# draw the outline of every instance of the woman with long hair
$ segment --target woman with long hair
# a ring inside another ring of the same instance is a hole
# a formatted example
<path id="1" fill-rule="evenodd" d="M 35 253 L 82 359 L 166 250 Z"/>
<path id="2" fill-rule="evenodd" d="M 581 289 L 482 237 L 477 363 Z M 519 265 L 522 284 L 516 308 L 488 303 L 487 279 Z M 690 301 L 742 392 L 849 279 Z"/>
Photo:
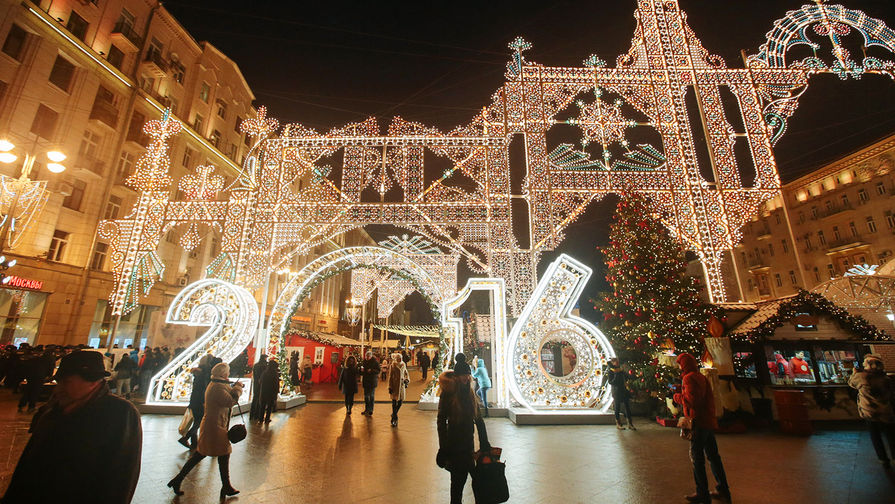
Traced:
<path id="1" fill-rule="evenodd" d="M 472 379 L 468 372 L 447 371 L 439 375 L 440 396 L 437 421 L 439 448 L 436 458 L 437 465 L 449 471 L 451 475 L 451 504 L 460 504 L 467 477 L 475 467 L 473 430 L 478 432 L 479 446 L 482 451 L 490 450 L 486 429 L 472 387 Z"/>
<path id="2" fill-rule="evenodd" d="M 391 426 L 396 427 L 398 423 L 398 412 L 405 398 L 406 392 L 406 388 L 409 382 L 409 375 L 401 353 L 393 353 L 392 360 L 388 368 L 387 380 L 389 393 L 392 400 L 392 407 Z"/>
<path id="3" fill-rule="evenodd" d="M 354 402 L 354 396 L 357 391 L 357 386 L 358 372 L 356 359 L 353 355 L 348 357 L 339 377 L 338 384 L 339 389 L 341 390 L 345 397 L 346 414 L 350 416 Z"/>
<path id="4" fill-rule="evenodd" d="M 181 484 L 190 471 L 206 456 L 217 457 L 222 487 L 220 491 L 220 499 L 240 493 L 231 486 L 229 475 L 229 461 L 232 448 L 228 435 L 231 410 L 242 393 L 243 385 L 239 381 L 231 385 L 229 381 L 229 365 L 225 363 L 218 363 L 211 369 L 211 381 L 205 392 L 205 413 L 200 426 L 197 449 L 186 462 L 181 470 L 167 485 L 178 495 L 183 495 Z"/>

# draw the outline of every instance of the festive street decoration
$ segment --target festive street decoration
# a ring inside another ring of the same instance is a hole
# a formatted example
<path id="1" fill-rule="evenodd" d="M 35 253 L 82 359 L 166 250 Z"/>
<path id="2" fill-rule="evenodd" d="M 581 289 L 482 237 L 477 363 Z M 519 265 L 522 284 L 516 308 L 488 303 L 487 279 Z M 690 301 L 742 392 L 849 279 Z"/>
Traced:
<path id="1" fill-rule="evenodd" d="M 25 232 L 36 217 L 42 212 L 48 200 L 47 181 L 33 180 L 23 177 L 17 178 L 0 175 L 0 229 L 9 221 L 6 247 L 13 250 L 20 244 Z"/>
<path id="2" fill-rule="evenodd" d="M 401 237 L 391 236 L 386 240 L 380 242 L 380 246 L 394 251 L 401 255 L 403 261 L 406 257 L 427 271 L 438 285 L 440 290 L 447 295 L 451 294 L 456 290 L 457 280 L 457 267 L 460 257 L 457 253 L 443 253 L 429 241 L 418 235 L 411 237 L 405 234 Z M 362 305 L 368 302 L 374 291 L 378 291 L 377 304 L 377 318 L 386 319 L 403 299 L 414 291 L 414 287 L 408 280 L 387 271 L 383 272 L 366 269 L 353 274 L 351 280 L 351 295 L 353 300 Z M 388 262 L 382 266 L 391 266 Z"/>
<path id="3" fill-rule="evenodd" d="M 374 324 L 373 327 L 378 330 L 383 330 L 396 335 L 412 337 L 427 338 L 436 338 L 441 336 L 441 326 L 437 325 L 402 325 L 380 324 Z"/>
<path id="4" fill-rule="evenodd" d="M 607 360 L 615 356 L 613 348 L 602 332 L 585 320 L 571 314 L 583 288 L 592 273 L 591 269 L 563 253 L 549 266 L 513 327 L 506 345 L 504 360 L 504 371 L 513 399 L 523 406 L 535 410 L 573 408 L 591 408 L 604 413 L 611 404 L 610 392 L 603 379 Z M 541 357 L 541 349 L 544 344 L 553 341 L 566 343 L 573 348 L 577 361 L 571 371 L 563 376 L 553 376 L 544 367 Z"/>
<path id="5" fill-rule="evenodd" d="M 811 292 L 822 295 L 839 307 L 846 308 L 868 309 L 885 313 L 892 313 L 895 308 L 895 276 L 878 274 L 875 269 L 863 269 L 853 268 L 851 273 L 827 281 L 813 288 Z M 858 274 L 861 270 L 865 274 Z"/>
<path id="6" fill-rule="evenodd" d="M 652 204 L 642 195 L 628 194 L 619 203 L 610 229 L 609 246 L 602 249 L 606 268 L 606 280 L 613 291 L 601 293 L 594 305 L 604 316 L 601 324 L 630 375 L 629 386 L 644 398 L 651 395 L 663 400 L 668 392 L 668 385 L 680 377 L 676 366 L 660 363 L 659 354 L 667 352 L 689 352 L 699 360 L 705 350 L 703 339 L 710 336 L 709 328 L 716 328 L 721 323 L 714 318 L 716 308 L 701 301 L 698 281 L 688 274 L 684 248 L 651 212 Z"/>
<path id="7" fill-rule="evenodd" d="M 611 66 L 594 54 L 580 67 L 549 67 L 527 60 L 534 46 L 520 36 L 512 42 L 505 83 L 494 93 L 492 102 L 465 124 L 447 132 L 399 118 L 393 119 L 384 134 L 375 118 L 319 132 L 300 124 L 288 124 L 276 135 L 278 121 L 268 118 L 264 109 L 240 126 L 256 142 L 244 163 L 242 173 L 223 201 L 195 200 L 172 201 L 164 190 L 170 183 L 165 142 L 180 126 L 167 116 L 146 126 L 153 141 L 128 182 L 142 194 L 132 214 L 106 225 L 116 282 L 111 304 L 114 315 L 127 312 L 160 275 L 150 268 L 137 275 L 135 265 L 150 262 L 164 228 L 185 223 L 204 224 L 222 233 L 220 253 L 209 272 L 253 289 L 294 255 L 303 255 L 335 236 L 366 224 L 391 224 L 415 232 L 446 253 L 459 254 L 474 273 L 506 280 L 509 312 L 517 316 L 535 288 L 539 258 L 562 242 L 566 228 L 593 202 L 612 192 L 648 193 L 652 211 L 684 246 L 696 252 L 704 267 L 711 301 L 722 302 L 731 297 L 722 275 L 725 256 L 741 239 L 741 227 L 753 217 L 762 203 L 780 194 L 780 182 L 772 150 L 814 74 L 831 73 L 846 79 L 871 74 L 894 76 L 893 62 L 870 56 L 857 61 L 842 44 L 849 34 L 863 35 L 865 45 L 895 50 L 895 35 L 885 24 L 862 13 L 817 0 L 777 22 L 758 54 L 748 57 L 746 68 L 734 69 L 704 48 L 675 0 L 640 0 L 635 9 L 636 26 L 631 48 Z M 524 142 L 525 176 L 521 192 L 512 190 L 509 151 L 512 142 Z M 525 198 L 528 224 L 522 242 L 514 233 L 510 208 L 514 197 Z M 577 128 L 583 141 L 581 149 L 548 143 L 548 133 L 561 128 Z M 423 165 L 426 151 L 451 163 L 441 176 L 427 176 Z M 652 130 L 659 140 L 630 146 L 625 137 L 637 130 Z M 700 130 L 706 132 L 708 159 L 699 161 L 695 140 Z M 789 50 L 803 45 L 812 49 L 814 57 L 792 62 Z M 750 188 L 743 184 L 742 170 L 756 174 Z M 701 125 L 690 122 L 693 107 L 699 107 Z M 185 245 L 195 245 L 198 234 L 192 234 Z M 739 159 L 734 152 L 748 152 L 751 158 Z"/>
<path id="8" fill-rule="evenodd" d="M 192 381 L 191 369 L 198 366 L 199 359 L 209 353 L 221 358 L 223 362 L 231 362 L 251 341 L 258 323 L 259 309 L 253 295 L 242 287 L 218 279 L 205 279 L 190 284 L 176 296 L 168 310 L 166 322 L 170 324 L 180 324 L 192 326 L 209 326 L 208 330 L 186 349 L 177 355 L 150 379 L 146 404 L 188 404 Z"/>
<path id="9" fill-rule="evenodd" d="M 734 331 L 730 338 L 734 342 L 753 344 L 763 342 L 772 336 L 777 329 L 801 314 L 824 315 L 828 316 L 845 331 L 853 335 L 853 340 L 871 342 L 892 341 L 892 337 L 887 333 L 877 328 L 858 315 L 853 315 L 844 308 L 838 306 L 822 295 L 801 290 L 796 295 L 779 303 L 777 311 L 756 326 L 746 331 L 740 332 Z"/>

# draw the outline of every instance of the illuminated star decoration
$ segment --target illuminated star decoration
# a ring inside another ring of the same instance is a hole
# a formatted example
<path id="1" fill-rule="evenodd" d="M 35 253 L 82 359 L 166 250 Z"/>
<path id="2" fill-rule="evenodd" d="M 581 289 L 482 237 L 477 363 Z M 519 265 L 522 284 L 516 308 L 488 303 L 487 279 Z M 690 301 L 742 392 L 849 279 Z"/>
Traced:
<path id="1" fill-rule="evenodd" d="M 164 112 L 161 120 L 154 120 L 147 122 L 142 129 L 151 139 L 146 154 L 137 161 L 133 173 L 124 181 L 127 185 L 141 192 L 154 192 L 166 190 L 173 181 L 169 174 L 170 161 L 167 155 L 168 146 L 166 140 L 180 132 L 182 126 L 180 122 L 172 118 L 168 107 Z"/>
<path id="2" fill-rule="evenodd" d="M 240 125 L 240 131 L 253 137 L 263 137 L 274 131 L 278 128 L 279 124 L 276 119 L 266 117 L 267 111 L 265 106 L 260 106 L 256 117 L 243 120 Z"/>

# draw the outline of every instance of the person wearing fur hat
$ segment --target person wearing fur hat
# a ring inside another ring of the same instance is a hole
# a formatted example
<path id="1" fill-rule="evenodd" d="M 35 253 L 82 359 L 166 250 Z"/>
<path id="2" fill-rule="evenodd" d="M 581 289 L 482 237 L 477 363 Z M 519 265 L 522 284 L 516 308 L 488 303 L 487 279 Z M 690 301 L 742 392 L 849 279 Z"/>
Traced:
<path id="1" fill-rule="evenodd" d="M 106 378 L 109 374 L 104 367 L 102 354 L 92 351 L 77 350 L 62 358 L 55 376 L 57 387 L 48 403 L 41 407 L 32 419 L 30 430 L 32 435 L 19 459 L 4 497 L 0 501 L 5 504 L 20 503 L 96 503 L 125 504 L 131 501 L 140 475 L 142 440 L 142 430 L 139 412 L 129 401 L 110 393 Z"/>
<path id="2" fill-rule="evenodd" d="M 471 375 L 471 369 L 468 363 L 467 363 L 465 354 L 459 353 L 455 355 L 453 370 L 455 374 L 462 375 Z"/>
<path id="3" fill-rule="evenodd" d="M 405 398 L 406 392 L 406 388 L 409 382 L 409 374 L 403 360 L 403 356 L 399 353 L 394 353 L 388 368 L 387 381 L 389 394 L 392 400 L 392 407 L 391 426 L 396 427 L 398 423 L 398 412 Z"/>
<path id="4" fill-rule="evenodd" d="M 713 498 L 726 502 L 731 500 L 730 491 L 714 433 L 718 426 L 715 414 L 714 398 L 709 380 L 699 372 L 696 359 L 688 353 L 683 353 L 676 359 L 682 373 L 682 382 L 681 393 L 674 393 L 674 402 L 682 406 L 684 416 L 692 420 L 692 436 L 690 442 L 690 457 L 693 464 L 693 473 L 697 489 L 696 493 L 685 497 L 688 502 L 710 504 Z M 716 492 L 709 492 L 705 464 L 707 458 L 717 484 Z"/>
<path id="5" fill-rule="evenodd" d="M 848 381 L 849 386 L 858 391 L 857 403 L 860 417 L 867 421 L 873 446 L 880 462 L 887 469 L 891 467 L 891 458 L 888 453 L 895 455 L 895 412 L 893 406 L 893 393 L 895 389 L 891 378 L 886 375 L 882 360 L 877 355 L 867 355 L 864 360 L 863 371 L 855 370 Z M 889 442 L 889 452 L 887 453 L 883 438 L 884 432 Z"/>
<path id="6" fill-rule="evenodd" d="M 181 470 L 167 485 L 178 495 L 183 495 L 181 484 L 190 471 L 206 456 L 217 457 L 222 487 L 220 491 L 221 499 L 240 493 L 231 486 L 229 474 L 229 460 L 232 449 L 228 436 L 231 408 L 236 405 L 244 387 L 239 381 L 231 385 L 229 381 L 229 365 L 225 363 L 218 363 L 211 369 L 211 382 L 205 391 L 205 414 L 201 423 L 197 449 L 186 462 Z"/>

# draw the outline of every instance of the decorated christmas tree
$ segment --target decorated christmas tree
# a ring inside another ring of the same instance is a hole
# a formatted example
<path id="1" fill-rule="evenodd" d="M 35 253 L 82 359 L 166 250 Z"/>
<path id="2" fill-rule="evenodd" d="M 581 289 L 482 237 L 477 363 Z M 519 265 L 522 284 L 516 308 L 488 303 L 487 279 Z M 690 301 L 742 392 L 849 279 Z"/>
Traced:
<path id="1" fill-rule="evenodd" d="M 601 294 L 594 304 L 603 314 L 602 326 L 621 361 L 629 371 L 628 385 L 640 399 L 649 396 L 663 399 L 670 393 L 668 385 L 679 380 L 679 373 L 671 358 L 660 358 L 664 354 L 689 352 L 699 359 L 704 351 L 703 339 L 707 334 L 707 324 L 716 309 L 699 298 L 699 280 L 686 274 L 687 263 L 684 249 L 657 217 L 653 216 L 650 203 L 644 196 L 628 194 L 619 202 L 610 233 L 610 245 L 602 249 L 606 266 L 606 279 L 613 291 Z"/>

